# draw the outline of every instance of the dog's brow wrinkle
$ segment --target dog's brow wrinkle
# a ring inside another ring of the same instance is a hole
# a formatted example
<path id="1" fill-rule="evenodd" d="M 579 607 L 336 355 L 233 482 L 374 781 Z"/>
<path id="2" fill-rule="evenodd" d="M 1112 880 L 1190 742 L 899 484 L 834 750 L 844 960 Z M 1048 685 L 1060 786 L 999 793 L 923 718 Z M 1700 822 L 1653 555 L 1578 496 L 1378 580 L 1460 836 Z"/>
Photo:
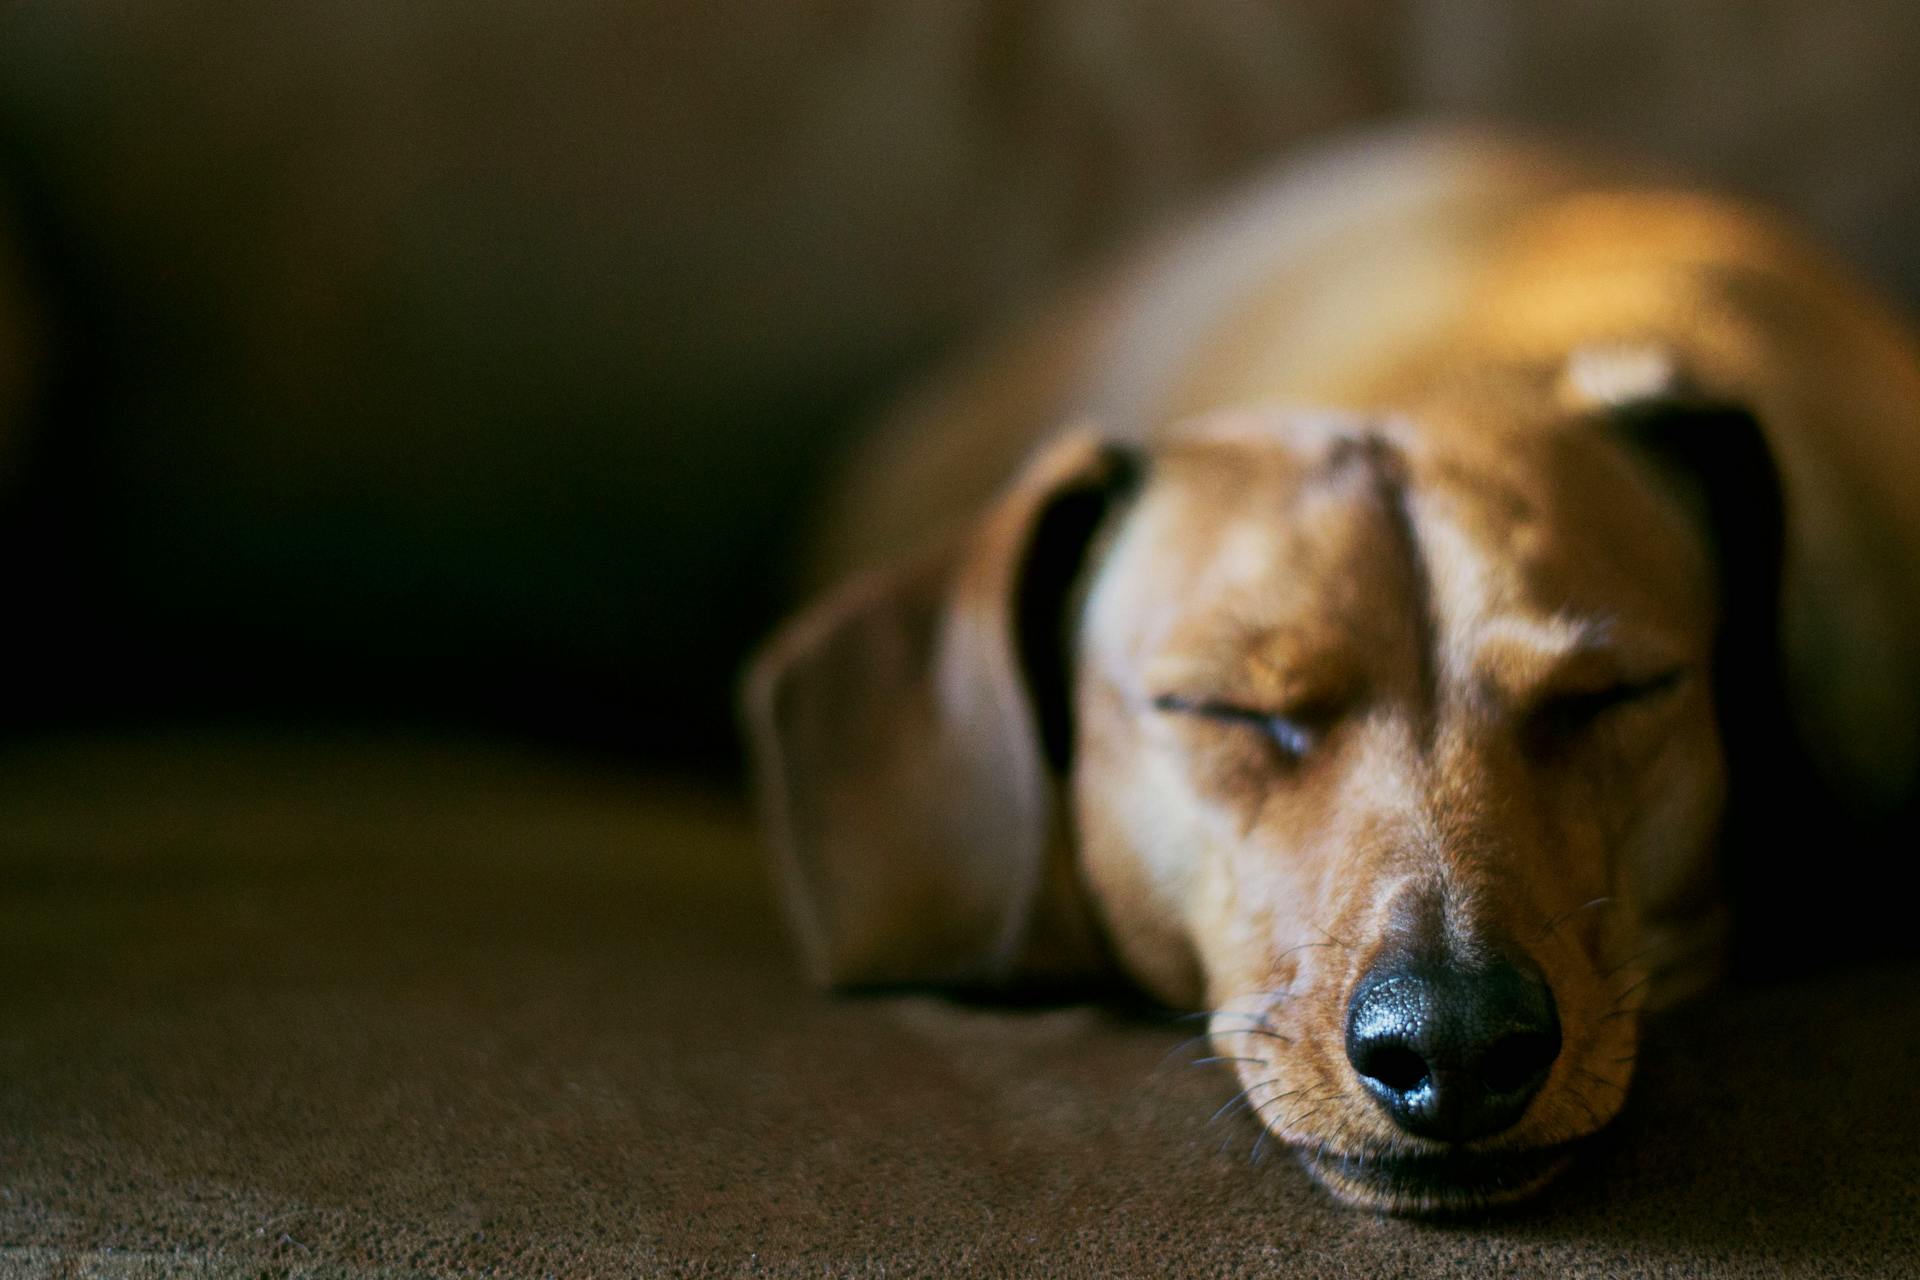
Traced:
<path id="1" fill-rule="evenodd" d="M 1425 751 L 1431 752 L 1438 727 L 1439 675 L 1437 666 L 1439 629 L 1431 573 L 1409 501 L 1405 459 L 1398 449 L 1380 434 L 1370 432 L 1359 441 L 1359 455 L 1369 470 L 1375 491 L 1405 563 L 1410 589 L 1409 609 L 1413 623 L 1419 715 L 1419 738 Z"/>

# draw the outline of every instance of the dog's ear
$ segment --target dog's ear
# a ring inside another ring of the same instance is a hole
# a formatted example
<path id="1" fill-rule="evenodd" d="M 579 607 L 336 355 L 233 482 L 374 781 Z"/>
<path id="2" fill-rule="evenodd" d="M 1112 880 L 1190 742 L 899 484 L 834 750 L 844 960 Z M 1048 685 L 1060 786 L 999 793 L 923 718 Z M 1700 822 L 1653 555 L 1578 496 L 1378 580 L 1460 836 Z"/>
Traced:
<path id="1" fill-rule="evenodd" d="M 1083 430 L 1063 437 L 1040 452 L 978 524 L 953 547 L 918 563 L 873 573 L 848 585 L 783 627 L 751 666 L 743 691 L 743 710 L 783 897 L 812 977 L 828 985 L 1004 985 L 1052 944 L 1070 954 L 1093 946 L 1091 930 L 1072 905 L 1056 842 L 1063 836 L 1055 792 L 1069 749 L 1066 606 L 1093 536 L 1133 468 L 1123 451 Z"/>
<path id="2" fill-rule="evenodd" d="M 1763 426 L 1753 409 L 1739 399 L 1701 386 L 1676 355 L 1662 347 L 1629 345 L 1586 348 L 1571 353 L 1563 373 L 1562 393 L 1576 408 L 1601 414 L 1693 517 L 1710 552 L 1719 589 L 1722 648 L 1733 643 L 1738 650 L 1715 655 L 1722 675 L 1778 679 L 1778 641 L 1787 526 L 1782 478 Z"/>
<path id="3" fill-rule="evenodd" d="M 1622 404 L 1614 409 L 1614 418 L 1630 444 L 1667 477 L 1705 536 L 1719 585 L 1722 639 L 1737 631 L 1741 655 L 1734 658 L 1736 665 L 1751 667 L 1754 657 L 1774 658 L 1773 641 L 1780 629 L 1779 607 L 1786 533 L 1786 514 L 1780 474 L 1761 423 L 1747 406 L 1690 394 Z"/>
<path id="4" fill-rule="evenodd" d="M 1748 973 L 1765 971 L 1778 947 L 1772 923 L 1779 911 L 1767 895 L 1803 877 L 1785 874 L 1789 863 L 1818 841 L 1813 814 L 1823 807 L 1806 803 L 1815 774 L 1790 714 L 1783 649 L 1782 591 L 1787 551 L 1788 515 L 1780 472 L 1759 418 L 1744 405 L 1680 385 L 1661 395 L 1621 402 L 1609 410 L 1620 432 L 1691 512 L 1709 551 L 1718 586 L 1720 616 L 1713 654 L 1714 695 L 1727 767 L 1728 795 L 1721 837 L 1720 879 L 1734 909 L 1734 964 Z"/>

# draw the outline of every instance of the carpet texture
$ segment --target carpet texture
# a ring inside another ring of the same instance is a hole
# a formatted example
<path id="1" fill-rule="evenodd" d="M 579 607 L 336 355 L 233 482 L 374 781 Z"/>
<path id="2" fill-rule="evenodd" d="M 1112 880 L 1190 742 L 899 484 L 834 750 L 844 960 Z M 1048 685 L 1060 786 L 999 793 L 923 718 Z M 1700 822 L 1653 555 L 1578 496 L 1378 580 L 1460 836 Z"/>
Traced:
<path id="1" fill-rule="evenodd" d="M 1220 1068 L 1185 1066 L 1184 1030 L 1162 1018 L 1097 1007 L 994 1009 L 922 997 L 835 1000 L 798 984 L 744 816 L 733 801 L 558 762 L 408 743 L 227 740 L 15 745 L 0 763 L 0 1273 L 66 1275 L 816 1275 L 1892 1276 L 1920 1274 L 1920 1014 L 1914 969 L 1884 968 L 1725 994 L 1658 1027 L 1626 1118 L 1539 1207 L 1519 1214 L 1442 1224 L 1387 1220 L 1335 1207 L 1283 1153 L 1252 1164 L 1250 1122 L 1208 1118 L 1233 1091 Z"/>

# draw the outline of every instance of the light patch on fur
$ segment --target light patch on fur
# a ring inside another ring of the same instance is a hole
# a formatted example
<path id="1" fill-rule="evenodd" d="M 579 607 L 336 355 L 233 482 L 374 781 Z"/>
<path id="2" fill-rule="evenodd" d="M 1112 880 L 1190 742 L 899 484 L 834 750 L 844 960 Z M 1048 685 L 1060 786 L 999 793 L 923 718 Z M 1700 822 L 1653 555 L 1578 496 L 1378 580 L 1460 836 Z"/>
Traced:
<path id="1" fill-rule="evenodd" d="M 1169 432 L 1169 440 L 1187 440 L 1199 443 L 1243 445 L 1261 448 L 1286 448 L 1305 458 L 1325 453 L 1344 440 L 1355 442 L 1375 430 L 1375 424 L 1361 415 L 1314 406 L 1278 403 L 1212 412 L 1185 421 Z"/>
<path id="2" fill-rule="evenodd" d="M 1232 587 L 1250 587 L 1270 579 L 1281 565 L 1285 545 L 1270 530 L 1252 522 L 1237 522 L 1221 535 L 1218 549 L 1205 571 L 1199 590 L 1209 593 Z"/>
<path id="3" fill-rule="evenodd" d="M 1424 490 L 1410 489 L 1406 499 L 1411 516 L 1419 531 L 1437 620 L 1442 624 L 1434 660 L 1444 685 L 1458 685 L 1472 678 L 1471 650 L 1460 640 L 1483 633 L 1487 618 L 1502 610 L 1512 589 L 1482 545 L 1449 516 L 1447 499 Z"/>
<path id="4" fill-rule="evenodd" d="M 1480 629 L 1480 645 L 1476 661 L 1489 649 L 1510 647 L 1530 650 L 1543 664 L 1559 660 L 1579 650 L 1594 647 L 1605 642 L 1613 628 L 1605 621 L 1558 614 L 1543 618 L 1520 615 L 1506 615 L 1488 619 Z"/>
<path id="5" fill-rule="evenodd" d="M 1650 344 L 1605 344 L 1574 349 L 1563 367 L 1560 386 L 1561 398 L 1573 409 L 1614 408 L 1671 397 L 1682 391 L 1684 381 L 1678 359 L 1672 350 Z"/>
<path id="6" fill-rule="evenodd" d="M 1505 613 L 1483 619 L 1465 669 L 1470 672 L 1500 672 L 1508 684 L 1537 685 L 1584 654 L 1602 652 L 1612 645 L 1618 629 L 1611 620 L 1560 613 L 1543 617 L 1516 613 Z"/>
<path id="7" fill-rule="evenodd" d="M 1103 572 L 1094 581 L 1082 607 L 1081 633 L 1097 644 L 1121 643 L 1121 637 L 1130 637 L 1129 655 L 1137 659 L 1166 650 L 1168 635 L 1181 618 L 1177 602 L 1172 596 L 1158 601 L 1143 598 L 1151 578 L 1144 572 L 1125 573 Z M 1121 528 L 1106 556 L 1107 565 L 1132 563 L 1144 555 L 1142 549 L 1156 545 L 1178 528 L 1180 514 L 1170 495 L 1157 490 L 1145 495 Z M 1143 687 L 1126 689 L 1127 696 L 1142 701 L 1154 692 Z M 1127 654 L 1107 655 L 1117 670 L 1128 666 Z M 1128 622 L 1137 619 L 1138 625 L 1130 629 Z"/>

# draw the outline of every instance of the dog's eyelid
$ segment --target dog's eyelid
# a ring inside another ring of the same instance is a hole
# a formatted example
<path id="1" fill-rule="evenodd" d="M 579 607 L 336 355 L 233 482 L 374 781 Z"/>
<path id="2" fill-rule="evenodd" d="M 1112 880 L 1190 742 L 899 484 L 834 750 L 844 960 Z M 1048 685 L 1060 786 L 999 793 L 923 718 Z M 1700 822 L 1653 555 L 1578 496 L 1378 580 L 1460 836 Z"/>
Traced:
<path id="1" fill-rule="evenodd" d="M 1276 712 L 1208 698 L 1190 698 L 1175 694 L 1164 694 L 1153 698 L 1152 704 L 1156 710 L 1253 728 L 1266 738 L 1288 763 L 1297 763 L 1315 751 L 1344 712 L 1345 705 L 1324 699 L 1297 702 L 1291 709 Z"/>
<path id="2" fill-rule="evenodd" d="M 1527 719 L 1542 727 L 1575 728 L 1594 721 L 1614 710 L 1652 702 L 1678 690 L 1690 676 L 1690 668 L 1682 665 L 1658 669 L 1651 675 L 1625 677 L 1545 691 L 1533 701 Z"/>
<path id="3" fill-rule="evenodd" d="M 1258 721 L 1266 719 L 1270 713 L 1223 699 L 1174 693 L 1162 693 L 1151 698 L 1151 705 L 1155 711 L 1213 719 Z"/>
<path id="4" fill-rule="evenodd" d="M 1643 688 L 1650 693 L 1683 677 L 1695 663 L 1686 644 L 1661 636 L 1608 636 L 1604 642 L 1575 643 L 1555 651 L 1523 646 L 1479 655 L 1488 665 L 1482 681 L 1488 697 L 1520 710 L 1560 697 L 1573 697 Z"/>
<path id="5" fill-rule="evenodd" d="M 1150 704 L 1155 711 L 1197 716 L 1212 719 L 1263 723 L 1285 721 L 1316 732 L 1343 714 L 1347 704 L 1345 700 L 1317 697 L 1294 699 L 1284 706 L 1273 708 L 1238 702 L 1230 698 L 1185 695 L 1177 693 L 1163 693 L 1152 697 Z"/>
<path id="6" fill-rule="evenodd" d="M 1634 700 L 1658 695 L 1678 688 L 1689 672 L 1683 664 L 1657 668 L 1646 674 L 1621 674 L 1605 680 L 1598 680 L 1549 692 L 1547 698 L 1588 698 L 1599 697 L 1617 700 Z"/>

